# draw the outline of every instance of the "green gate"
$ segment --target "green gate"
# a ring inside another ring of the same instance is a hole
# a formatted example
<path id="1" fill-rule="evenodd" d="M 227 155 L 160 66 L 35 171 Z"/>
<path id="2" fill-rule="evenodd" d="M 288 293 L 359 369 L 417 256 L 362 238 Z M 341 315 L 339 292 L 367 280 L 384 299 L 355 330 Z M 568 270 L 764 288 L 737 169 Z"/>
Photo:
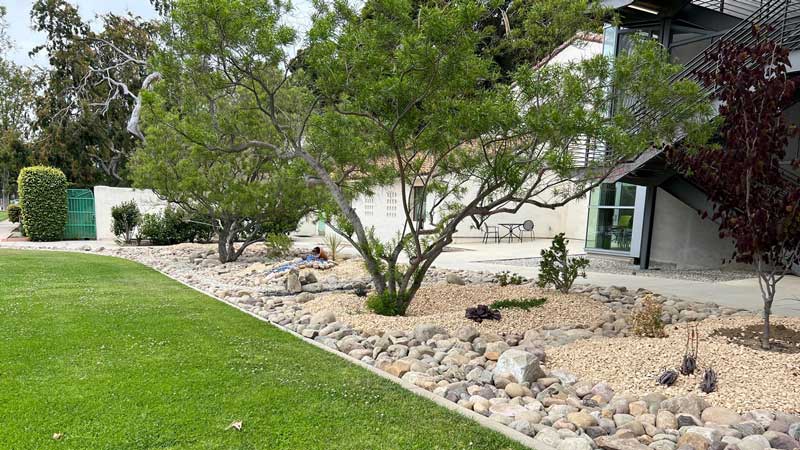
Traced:
<path id="1" fill-rule="evenodd" d="M 68 201 L 68 217 L 64 235 L 64 239 L 71 240 L 96 239 L 95 207 L 93 193 L 87 189 L 68 189 L 67 199 Z"/>

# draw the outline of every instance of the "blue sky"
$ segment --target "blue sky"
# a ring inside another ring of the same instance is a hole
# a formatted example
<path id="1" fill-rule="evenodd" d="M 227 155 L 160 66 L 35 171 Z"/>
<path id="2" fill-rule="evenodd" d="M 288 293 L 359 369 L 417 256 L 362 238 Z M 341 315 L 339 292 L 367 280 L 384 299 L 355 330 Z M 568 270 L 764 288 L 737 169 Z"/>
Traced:
<path id="1" fill-rule="evenodd" d="M 28 66 L 37 64 L 43 66 L 47 64 L 45 56 L 41 55 L 34 58 L 28 57 L 28 52 L 35 46 L 44 42 L 44 36 L 33 32 L 30 27 L 30 9 L 33 2 L 29 0 L 0 0 L 0 5 L 4 5 L 7 9 L 7 21 L 9 25 L 9 34 L 16 46 L 9 56 L 18 64 Z M 78 7 L 79 11 L 85 20 L 95 22 L 95 15 L 108 13 L 123 14 L 129 11 L 137 15 L 147 18 L 155 17 L 155 12 L 151 6 L 149 0 L 71 0 L 70 2 Z M 311 9 L 310 0 L 294 0 L 295 9 L 287 21 L 303 31 L 307 30 Z"/>

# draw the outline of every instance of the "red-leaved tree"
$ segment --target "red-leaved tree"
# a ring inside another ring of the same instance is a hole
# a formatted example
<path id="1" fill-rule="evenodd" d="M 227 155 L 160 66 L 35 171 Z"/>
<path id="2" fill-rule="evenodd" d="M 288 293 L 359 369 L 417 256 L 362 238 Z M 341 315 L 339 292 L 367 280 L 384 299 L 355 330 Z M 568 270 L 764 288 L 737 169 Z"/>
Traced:
<path id="1" fill-rule="evenodd" d="M 787 123 L 784 112 L 794 99 L 796 84 L 787 74 L 788 51 L 769 38 L 763 30 L 754 29 L 755 42 L 747 45 L 724 41 L 705 57 L 717 62 L 712 69 L 698 73 L 703 83 L 714 90 L 720 102 L 719 113 L 723 120 L 720 130 L 721 146 L 695 149 L 675 149 L 669 153 L 671 161 L 676 168 L 707 193 L 714 206 L 710 218 L 719 224 L 720 237 L 732 239 L 735 245 L 733 260 L 754 265 L 758 273 L 763 303 L 764 330 L 762 337 L 762 348 L 770 349 L 770 317 L 777 285 L 800 260 L 800 185 L 791 171 L 800 167 L 800 160 L 786 161 L 786 148 L 790 138 L 797 133 L 797 127 Z M 709 212 L 701 212 L 706 218 Z"/>

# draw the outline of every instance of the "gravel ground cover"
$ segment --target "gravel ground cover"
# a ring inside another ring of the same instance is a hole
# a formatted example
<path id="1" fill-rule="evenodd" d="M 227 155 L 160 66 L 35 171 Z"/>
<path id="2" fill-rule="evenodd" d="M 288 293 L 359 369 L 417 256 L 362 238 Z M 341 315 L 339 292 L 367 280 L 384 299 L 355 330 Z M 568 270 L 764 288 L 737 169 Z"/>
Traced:
<path id="1" fill-rule="evenodd" d="M 716 371 L 719 379 L 718 391 L 707 395 L 708 401 L 715 405 L 724 406 L 741 412 L 753 409 L 770 409 L 800 412 L 800 354 L 789 354 L 756 350 L 728 342 L 725 337 L 710 335 L 717 329 L 759 324 L 759 319 L 753 315 L 704 320 L 697 323 L 700 336 L 698 366 L 702 369 L 710 367 Z M 586 379 L 606 381 L 619 391 L 639 395 L 655 391 L 670 396 L 682 395 L 690 391 L 700 394 L 698 389 L 699 377 L 680 377 L 677 383 L 671 387 L 660 386 L 654 380 L 664 368 L 678 369 L 684 352 L 686 340 L 686 325 L 682 324 L 667 328 L 668 338 L 646 338 L 630 337 L 583 340 L 548 350 L 548 367 L 564 369 Z M 775 318 L 774 323 L 800 330 L 800 318 Z"/>
<path id="2" fill-rule="evenodd" d="M 304 305 L 308 311 L 315 312 L 327 310 L 333 312 L 339 319 L 347 322 L 356 328 L 380 331 L 395 330 L 410 330 L 422 323 L 435 323 L 452 332 L 464 326 L 472 326 L 482 332 L 502 334 L 524 334 L 528 329 L 543 328 L 588 326 L 600 322 L 611 311 L 602 303 L 577 294 L 564 294 L 535 288 L 530 285 L 502 287 L 494 284 L 475 284 L 463 286 L 440 283 L 423 285 L 405 317 L 388 317 L 375 314 L 366 309 L 365 299 L 350 293 L 336 293 L 321 295 Z M 545 305 L 527 311 L 517 308 L 501 309 L 501 321 L 486 320 L 479 324 L 464 317 L 466 308 L 482 304 L 488 305 L 497 300 L 534 298 L 547 297 Z"/>
<path id="3" fill-rule="evenodd" d="M 631 264 L 629 259 L 608 257 L 593 255 L 583 255 L 590 260 L 590 265 L 587 271 L 592 272 L 645 276 L 675 279 L 681 279 L 708 282 L 721 282 L 752 278 L 756 276 L 753 272 L 744 270 L 678 269 L 665 265 L 652 264 L 650 270 L 641 270 L 637 265 Z M 512 259 L 485 261 L 493 264 L 522 267 L 538 267 L 541 258 L 535 256 L 534 258 Z"/>

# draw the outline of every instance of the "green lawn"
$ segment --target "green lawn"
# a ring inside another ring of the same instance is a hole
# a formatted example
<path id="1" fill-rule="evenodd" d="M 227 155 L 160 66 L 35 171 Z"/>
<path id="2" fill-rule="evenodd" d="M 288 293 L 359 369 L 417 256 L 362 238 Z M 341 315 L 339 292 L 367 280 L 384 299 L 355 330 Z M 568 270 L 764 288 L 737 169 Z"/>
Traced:
<path id="1" fill-rule="evenodd" d="M 0 250 L 0 449 L 381 449 L 520 448 L 500 435 L 407 392 L 392 383 L 318 349 L 249 316 L 172 281 L 145 266 L 117 259 L 84 254 Z M 243 421 L 243 431 L 225 430 L 235 420 Z M 53 433 L 63 433 L 63 439 L 53 440 Z"/>
<path id="2" fill-rule="evenodd" d="M 0 211 L 0 222 L 7 220 L 8 216 L 8 215 L 7 211 Z"/>

